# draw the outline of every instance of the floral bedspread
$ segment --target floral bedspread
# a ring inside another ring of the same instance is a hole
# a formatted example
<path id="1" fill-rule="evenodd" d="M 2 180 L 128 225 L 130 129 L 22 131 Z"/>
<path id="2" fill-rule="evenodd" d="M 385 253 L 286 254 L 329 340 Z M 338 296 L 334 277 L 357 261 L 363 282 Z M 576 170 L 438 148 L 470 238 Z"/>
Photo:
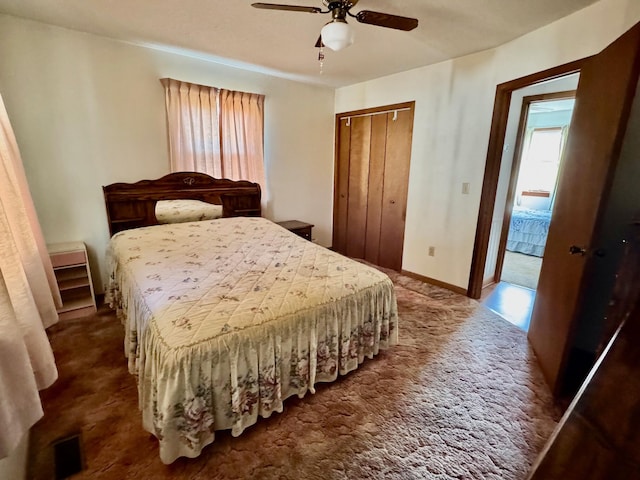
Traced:
<path id="1" fill-rule="evenodd" d="M 282 412 L 284 399 L 296 393 L 300 398 L 318 382 L 328 382 L 357 368 L 365 357 L 372 358 L 380 350 L 397 343 L 397 307 L 392 281 L 383 273 L 307 241 L 263 218 L 224 218 L 224 219 L 148 227 L 117 233 L 110 242 L 107 253 L 109 276 L 106 298 L 125 324 L 125 346 L 130 372 L 138 375 L 139 404 L 145 428 L 159 439 L 161 461 L 170 463 L 180 456 L 195 457 L 214 439 L 214 430 L 229 429 L 237 437 L 260 416 L 269 417 L 273 411 Z"/>
<path id="2" fill-rule="evenodd" d="M 156 203 L 155 213 L 156 219 L 160 224 L 188 222 L 221 218 L 223 214 L 223 207 L 220 205 L 216 205 L 197 200 L 185 199 L 180 199 L 176 200 L 161 200 Z"/>

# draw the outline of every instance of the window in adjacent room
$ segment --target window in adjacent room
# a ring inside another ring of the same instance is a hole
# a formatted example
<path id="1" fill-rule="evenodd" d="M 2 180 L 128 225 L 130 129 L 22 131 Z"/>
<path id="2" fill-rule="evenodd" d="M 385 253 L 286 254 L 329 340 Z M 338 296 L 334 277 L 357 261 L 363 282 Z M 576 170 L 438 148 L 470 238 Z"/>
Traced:
<path id="1" fill-rule="evenodd" d="M 521 187 L 519 191 L 542 192 L 549 194 L 554 191 L 559 168 L 562 148 L 567 129 L 562 127 L 552 127 L 550 128 L 534 128 L 529 132 L 528 145 L 525 145 L 525 153 L 522 160 L 519 183 Z"/>
<path id="2" fill-rule="evenodd" d="M 165 100 L 167 117 L 171 171 L 195 171 L 205 173 L 217 178 L 226 178 L 234 180 L 249 180 L 260 184 L 264 192 L 264 165 L 263 142 L 264 118 L 264 95 L 235 91 L 200 85 L 165 78 L 161 80 L 165 90 Z"/>

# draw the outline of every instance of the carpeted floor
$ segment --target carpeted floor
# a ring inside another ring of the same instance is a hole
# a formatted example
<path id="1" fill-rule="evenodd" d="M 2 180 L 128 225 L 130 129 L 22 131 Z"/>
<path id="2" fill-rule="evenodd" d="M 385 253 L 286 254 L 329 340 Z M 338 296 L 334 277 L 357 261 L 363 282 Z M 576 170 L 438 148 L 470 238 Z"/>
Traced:
<path id="1" fill-rule="evenodd" d="M 501 281 L 503 281 L 528 288 L 536 290 L 540 273 L 543 258 L 515 252 L 507 251 L 506 250 L 501 277 Z"/>
<path id="2" fill-rule="evenodd" d="M 260 421 L 235 439 L 227 432 L 218 432 L 214 443 L 197 459 L 180 459 L 168 467 L 159 462 L 157 442 L 142 430 L 134 378 L 128 374 L 123 353 L 123 331 L 112 313 L 103 307 L 95 316 L 60 323 L 49 330 L 61 378 L 42 394 L 46 416 L 32 429 L 30 451 L 30 479 L 53 479 L 52 441 L 75 432 L 82 432 L 86 470 L 72 478 L 113 479 L 341 479 L 474 479 L 523 479 L 559 418 L 524 333 L 473 300 L 393 273 L 389 274 L 397 285 L 400 319 L 400 344 L 361 365 L 358 370 L 331 384 L 320 385 L 316 394 L 287 400 L 284 412 Z"/>

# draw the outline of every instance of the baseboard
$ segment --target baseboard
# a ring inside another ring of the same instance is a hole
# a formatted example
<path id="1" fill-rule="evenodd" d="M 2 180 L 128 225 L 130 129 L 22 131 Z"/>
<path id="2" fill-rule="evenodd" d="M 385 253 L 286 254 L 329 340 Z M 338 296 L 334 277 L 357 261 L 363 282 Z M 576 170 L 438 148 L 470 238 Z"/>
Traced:
<path id="1" fill-rule="evenodd" d="M 495 278 L 490 278 L 492 279 L 485 280 L 482 285 L 482 289 L 484 289 L 493 285 L 497 284 L 498 282 L 495 281 Z"/>
<path id="2" fill-rule="evenodd" d="M 463 288 L 425 276 L 405 270 L 400 271 L 402 274 L 411 278 L 443 288 L 465 296 L 467 296 L 467 290 Z"/>

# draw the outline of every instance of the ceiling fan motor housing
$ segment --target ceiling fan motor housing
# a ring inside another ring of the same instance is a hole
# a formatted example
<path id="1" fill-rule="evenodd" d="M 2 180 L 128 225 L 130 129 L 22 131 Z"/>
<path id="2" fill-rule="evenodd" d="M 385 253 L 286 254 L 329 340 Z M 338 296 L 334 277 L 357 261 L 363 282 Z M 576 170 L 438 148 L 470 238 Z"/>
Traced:
<path id="1" fill-rule="evenodd" d="M 333 19 L 322 28 L 321 36 L 316 43 L 316 47 L 326 46 L 334 50 L 340 50 L 352 44 L 354 40 L 354 30 L 346 21 L 347 15 L 355 18 L 357 22 L 377 26 L 406 31 L 414 30 L 418 25 L 418 19 L 367 10 L 361 10 L 355 15 L 350 13 L 350 9 L 356 5 L 359 0 L 321 0 L 327 9 L 327 12 L 318 7 L 263 3 L 252 3 L 253 7 L 262 9 L 279 10 L 312 13 L 331 13 Z"/>

